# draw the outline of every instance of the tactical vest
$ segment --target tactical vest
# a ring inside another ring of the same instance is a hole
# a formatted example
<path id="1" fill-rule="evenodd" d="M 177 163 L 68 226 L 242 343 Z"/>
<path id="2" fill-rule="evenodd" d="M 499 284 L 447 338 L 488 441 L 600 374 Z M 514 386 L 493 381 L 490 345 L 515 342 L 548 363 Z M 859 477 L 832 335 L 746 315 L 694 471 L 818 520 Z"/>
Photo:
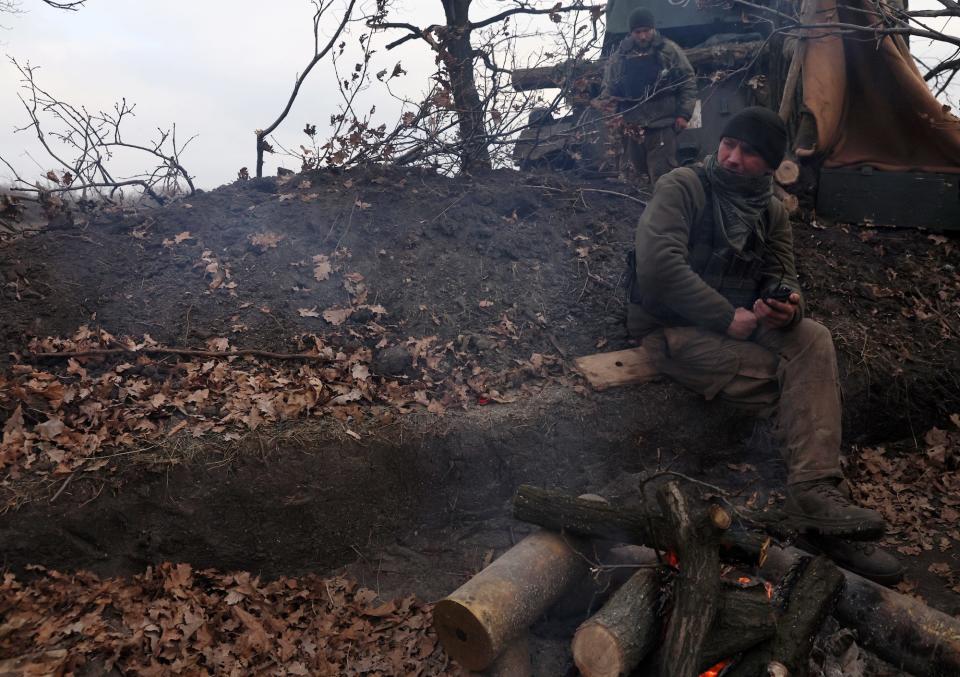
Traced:
<path id="1" fill-rule="evenodd" d="M 702 217 L 691 226 L 688 242 L 689 262 L 691 269 L 735 307 L 751 308 L 761 292 L 763 260 L 756 252 L 759 235 L 755 232 L 750 234 L 742 250 L 738 252 L 729 245 L 715 217 L 712 189 L 703 167 L 694 167 L 695 171 L 703 187 L 706 197 Z M 635 253 L 632 249 L 628 255 L 628 266 L 630 278 L 629 301 L 642 306 L 646 312 L 667 324 L 677 326 L 691 323 L 659 301 L 644 295 L 637 282 Z M 764 214 L 764 225 L 769 228 L 770 209 Z"/>
<path id="2" fill-rule="evenodd" d="M 657 82 L 660 76 L 660 59 L 657 50 L 652 50 L 647 54 L 642 55 L 635 53 L 625 55 L 623 65 L 623 76 L 621 84 L 624 98 L 642 100 L 648 98 L 655 90 Z"/>

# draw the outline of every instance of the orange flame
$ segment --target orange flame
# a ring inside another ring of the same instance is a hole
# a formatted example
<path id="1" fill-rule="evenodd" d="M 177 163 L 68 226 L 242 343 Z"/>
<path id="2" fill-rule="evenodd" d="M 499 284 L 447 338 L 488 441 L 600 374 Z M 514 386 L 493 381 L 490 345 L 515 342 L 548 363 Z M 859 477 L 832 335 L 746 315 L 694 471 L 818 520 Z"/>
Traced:
<path id="1" fill-rule="evenodd" d="M 737 583 L 741 584 L 739 585 L 747 586 L 753 583 L 753 579 L 750 578 L 745 576 L 742 576 L 737 579 Z"/>
<path id="2" fill-rule="evenodd" d="M 769 582 L 764 582 L 765 587 L 768 600 L 772 599 L 774 591 L 774 586 Z"/>
<path id="3" fill-rule="evenodd" d="M 699 677 L 718 677 L 721 673 L 731 662 L 729 659 L 727 659 L 720 662 L 701 674 Z"/>

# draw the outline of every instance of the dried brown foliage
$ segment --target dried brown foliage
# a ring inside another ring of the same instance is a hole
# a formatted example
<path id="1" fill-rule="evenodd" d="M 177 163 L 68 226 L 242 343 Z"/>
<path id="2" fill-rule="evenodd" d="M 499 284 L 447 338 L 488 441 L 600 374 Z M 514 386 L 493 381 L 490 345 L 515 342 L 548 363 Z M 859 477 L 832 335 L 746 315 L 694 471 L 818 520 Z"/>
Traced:
<path id="1" fill-rule="evenodd" d="M 36 579 L 28 583 L 6 573 L 0 586 L 0 673 L 18 675 L 103 674 L 115 669 L 126 675 L 372 675 L 459 675 L 459 669 L 449 663 L 431 629 L 431 608 L 411 596 L 382 602 L 375 592 L 345 578 L 322 578 L 311 575 L 264 582 L 248 573 L 226 574 L 211 570 L 195 571 L 187 564 L 164 563 L 130 579 L 101 579 L 90 573 L 65 574 L 35 566 Z"/>

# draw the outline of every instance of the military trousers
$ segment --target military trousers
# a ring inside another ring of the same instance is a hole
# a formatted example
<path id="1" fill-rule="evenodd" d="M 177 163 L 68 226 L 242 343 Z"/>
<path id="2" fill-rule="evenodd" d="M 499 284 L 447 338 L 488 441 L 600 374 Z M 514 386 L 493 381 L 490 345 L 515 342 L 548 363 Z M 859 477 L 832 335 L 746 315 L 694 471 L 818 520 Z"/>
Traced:
<path id="1" fill-rule="evenodd" d="M 643 338 L 643 345 L 661 373 L 710 399 L 718 398 L 771 418 L 788 468 L 788 484 L 841 477 L 840 454 L 842 404 L 835 348 L 829 330 L 817 321 L 803 319 L 794 326 L 784 329 L 759 328 L 749 340 L 738 340 L 698 327 L 668 327 L 656 330 Z"/>
<path id="2" fill-rule="evenodd" d="M 629 158 L 638 176 L 648 175 L 651 185 L 655 184 L 658 178 L 667 173 L 678 166 L 676 137 L 677 133 L 672 126 L 639 129 L 628 125 L 624 132 L 625 153 Z"/>

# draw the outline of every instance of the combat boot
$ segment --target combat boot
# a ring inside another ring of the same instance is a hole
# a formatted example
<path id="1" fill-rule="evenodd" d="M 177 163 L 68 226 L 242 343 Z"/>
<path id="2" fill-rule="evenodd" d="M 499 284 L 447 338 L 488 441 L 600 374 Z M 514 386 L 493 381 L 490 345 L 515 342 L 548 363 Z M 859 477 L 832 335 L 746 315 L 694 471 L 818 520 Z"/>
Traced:
<path id="1" fill-rule="evenodd" d="M 797 546 L 813 554 L 822 554 L 828 557 L 841 567 L 847 570 L 886 586 L 891 586 L 901 581 L 906 569 L 895 556 L 871 543 L 820 535 L 808 534 L 797 539 Z"/>
<path id="2" fill-rule="evenodd" d="M 881 515 L 875 511 L 857 506 L 841 488 L 837 480 L 826 479 L 803 482 L 788 486 L 784 510 L 792 526 L 804 533 L 809 532 L 830 536 L 844 537 L 859 540 L 870 540 L 878 538 L 884 533 L 886 525 Z"/>

